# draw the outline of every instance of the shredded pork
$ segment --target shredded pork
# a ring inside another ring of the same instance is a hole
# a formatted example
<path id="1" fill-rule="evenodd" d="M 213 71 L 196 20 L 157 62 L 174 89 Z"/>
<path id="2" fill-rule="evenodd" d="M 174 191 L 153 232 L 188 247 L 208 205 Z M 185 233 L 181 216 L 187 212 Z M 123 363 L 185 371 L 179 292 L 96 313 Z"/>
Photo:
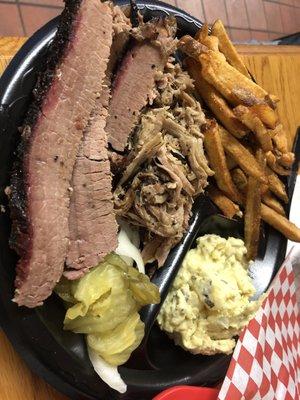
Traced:
<path id="1" fill-rule="evenodd" d="M 194 198 L 202 193 L 207 184 L 207 177 L 213 174 L 209 167 L 204 154 L 201 127 L 206 121 L 200 104 L 194 96 L 194 85 L 189 75 L 171 58 L 163 72 L 156 72 L 156 85 L 151 95 L 150 104 L 141 115 L 138 127 L 131 137 L 129 145 L 131 150 L 126 159 L 131 161 L 122 172 L 122 176 L 116 187 L 114 194 L 115 209 L 117 214 L 135 225 L 145 228 L 147 232 L 145 241 L 143 254 L 145 262 L 156 260 L 162 266 L 171 248 L 179 242 L 187 229 Z"/>

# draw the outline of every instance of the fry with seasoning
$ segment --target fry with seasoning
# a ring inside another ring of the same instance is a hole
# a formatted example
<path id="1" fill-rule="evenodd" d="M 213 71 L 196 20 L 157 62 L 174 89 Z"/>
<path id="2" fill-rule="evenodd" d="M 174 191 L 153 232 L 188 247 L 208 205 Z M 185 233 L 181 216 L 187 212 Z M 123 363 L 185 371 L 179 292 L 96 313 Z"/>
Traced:
<path id="1" fill-rule="evenodd" d="M 218 38 L 220 51 L 225 55 L 227 61 L 240 72 L 247 77 L 251 78 L 250 77 L 249 73 L 246 67 L 237 51 L 228 36 L 225 28 L 221 20 L 219 19 L 215 21 L 212 27 L 212 35 Z"/>
<path id="2" fill-rule="evenodd" d="M 268 183 L 266 175 L 261 167 L 255 158 L 246 147 L 241 144 L 238 140 L 231 135 L 224 129 L 220 128 L 220 132 L 221 140 L 225 150 L 225 152 L 229 154 L 237 163 L 245 173 L 257 179 L 263 183 Z"/>
<path id="3" fill-rule="evenodd" d="M 270 151 L 273 149 L 272 141 L 267 129 L 259 118 L 259 117 L 254 114 L 248 107 L 241 105 L 236 107 L 233 111 L 235 116 L 251 131 L 255 134 L 255 136 L 261 147 L 265 152 Z"/>
<path id="4" fill-rule="evenodd" d="M 197 91 L 200 95 L 206 104 L 223 126 L 233 135 L 238 138 L 245 136 L 249 131 L 246 126 L 242 124 L 234 114 L 232 110 L 217 90 L 204 79 L 201 73 L 201 65 L 195 60 L 189 57 L 185 62 L 190 75 L 194 80 Z"/>
<path id="5" fill-rule="evenodd" d="M 260 231 L 261 213 L 261 203 L 260 182 L 251 175 L 248 179 L 246 201 L 245 208 L 244 229 L 245 243 L 247 250 L 247 260 L 253 260 L 256 258 L 258 247 Z"/>
<path id="6" fill-rule="evenodd" d="M 235 215 L 239 215 L 241 212 L 239 206 L 232 201 L 221 191 L 215 186 L 212 184 L 210 184 L 207 192 L 209 197 L 216 206 L 222 211 L 223 215 L 230 219 L 234 217 Z"/>
<path id="7" fill-rule="evenodd" d="M 210 124 L 205 125 L 204 140 L 204 144 L 208 157 L 210 166 L 215 173 L 214 177 L 220 190 L 227 194 L 232 201 L 239 203 L 243 202 L 242 201 L 241 197 L 234 184 L 231 178 L 229 170 L 227 166 L 224 149 L 222 143 L 220 135 L 220 129 L 215 121 L 211 121 Z"/>

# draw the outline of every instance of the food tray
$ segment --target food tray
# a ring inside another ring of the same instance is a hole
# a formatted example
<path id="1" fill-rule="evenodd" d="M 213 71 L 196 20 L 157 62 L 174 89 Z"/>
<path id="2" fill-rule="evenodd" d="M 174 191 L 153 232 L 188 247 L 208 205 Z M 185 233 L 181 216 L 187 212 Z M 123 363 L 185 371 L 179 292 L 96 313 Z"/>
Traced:
<path id="1" fill-rule="evenodd" d="M 36 309 L 19 308 L 12 302 L 15 272 L 16 256 L 10 249 L 8 243 L 10 228 L 9 212 L 0 214 L 0 319 L 1 325 L 16 349 L 25 360 L 31 369 L 60 391 L 75 399 L 131 399 L 146 400 L 170 386 L 186 384 L 193 385 L 213 385 L 221 381 L 225 375 L 230 360 L 230 356 L 194 356 L 175 346 L 171 340 L 154 325 L 149 336 L 147 344 L 151 361 L 154 366 L 153 370 L 139 370 L 129 364 L 120 368 L 120 372 L 128 386 L 127 394 L 122 395 L 108 388 L 95 373 L 88 359 L 83 336 L 71 332 L 63 331 L 64 308 L 60 300 L 54 294 L 46 301 L 44 306 Z M 58 21 L 57 17 L 47 24 L 30 38 L 14 58 L 0 80 L 0 187 L 0 204 L 7 204 L 4 188 L 9 182 L 10 167 L 14 157 L 18 135 L 18 127 L 22 123 L 42 60 L 55 33 Z M 226 237 L 231 235 L 238 237 L 242 235 L 242 226 L 240 222 L 218 219 L 217 210 L 206 197 L 202 196 L 195 203 L 189 231 L 182 241 L 169 255 L 167 263 L 179 263 L 193 243 L 196 237 L 206 233 L 215 233 Z M 262 238 L 257 261 L 250 268 L 258 295 L 264 292 L 284 259 L 287 240 L 279 233 L 268 227 L 261 232 Z M 173 7 L 159 2 L 144 1 L 137 4 L 147 19 L 168 14 L 177 16 L 179 36 L 186 34 L 194 35 L 201 25 L 200 21 Z M 291 199 L 295 178 L 295 170 L 288 182 L 289 195 Z M 155 281 L 159 282 L 163 269 L 154 276 Z M 125 0 L 116 2 L 122 5 L 130 2 Z"/>

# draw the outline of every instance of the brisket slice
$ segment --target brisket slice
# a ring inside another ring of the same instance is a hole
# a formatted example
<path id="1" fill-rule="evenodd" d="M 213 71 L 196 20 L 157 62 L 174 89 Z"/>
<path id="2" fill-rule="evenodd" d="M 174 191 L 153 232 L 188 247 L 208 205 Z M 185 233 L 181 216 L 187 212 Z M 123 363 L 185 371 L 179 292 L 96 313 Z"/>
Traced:
<path id="1" fill-rule="evenodd" d="M 112 97 L 109 108 L 109 115 L 106 128 L 110 143 L 115 150 L 119 151 L 123 151 L 127 143 L 128 138 L 132 130 L 138 121 L 141 109 L 147 104 L 150 95 L 154 87 L 156 70 L 163 70 L 165 62 L 164 58 L 159 47 L 148 43 L 137 44 L 126 54 L 118 71 L 114 83 L 112 93 Z"/>
<path id="2" fill-rule="evenodd" d="M 71 197 L 69 222 L 70 236 L 70 245 L 66 263 L 68 269 L 74 269 L 65 271 L 64 275 L 70 279 L 77 279 L 86 273 L 91 267 L 95 266 L 109 253 L 117 248 L 117 234 L 118 230 L 113 208 L 111 176 L 107 148 L 107 136 L 104 128 L 106 123 L 108 100 L 108 91 L 104 90 L 101 97 L 97 100 L 97 104 L 84 135 L 74 169 L 72 185 L 73 192 Z"/>
<path id="3" fill-rule="evenodd" d="M 138 39 L 133 46 L 127 53 L 123 59 L 114 81 L 112 92 L 112 96 L 109 107 L 109 115 L 106 127 L 109 142 L 115 151 L 123 151 L 126 146 L 129 136 L 139 119 L 140 112 L 147 104 L 152 95 L 155 84 L 155 77 L 158 71 L 162 72 L 169 55 L 175 50 L 175 43 L 174 38 L 177 28 L 176 21 L 173 17 L 145 23 L 141 22 L 140 27 L 133 29 L 132 35 Z"/>
<path id="4" fill-rule="evenodd" d="M 129 32 L 131 28 L 130 22 L 118 6 L 113 6 L 113 39 L 109 59 L 100 97 L 97 101 L 86 129 L 84 133 L 74 168 L 72 182 L 72 193 L 70 203 L 69 228 L 70 232 L 70 244 L 66 261 L 66 268 L 64 275 L 69 279 L 77 279 L 84 275 L 90 268 L 96 266 L 107 254 L 116 249 L 117 245 L 117 225 L 114 214 L 112 196 L 112 186 L 107 147 L 107 136 L 105 130 L 106 121 L 110 96 L 110 90 L 112 75 L 118 61 L 123 53 L 129 39 Z"/>
<path id="5" fill-rule="evenodd" d="M 177 28 L 176 19 L 172 17 L 163 19 L 150 21 L 146 23 L 140 22 L 139 27 L 133 29 L 132 34 L 137 40 L 131 49 L 126 54 L 116 75 L 113 86 L 111 101 L 109 107 L 109 116 L 107 122 L 106 129 L 108 136 L 108 140 L 114 150 L 121 151 L 125 150 L 129 135 L 138 122 L 141 110 L 146 106 L 153 93 L 156 73 L 162 71 L 169 55 L 175 51 L 176 41 L 174 39 Z"/>
<path id="6" fill-rule="evenodd" d="M 111 85 L 112 76 L 116 68 L 119 61 L 124 54 L 128 44 L 132 27 L 131 24 L 130 19 L 126 17 L 123 11 L 119 6 L 115 5 L 113 8 L 113 40 L 110 52 L 110 56 L 108 65 L 107 70 L 107 76 Z"/>
<path id="7" fill-rule="evenodd" d="M 35 91 L 35 99 L 29 109 L 24 125 L 21 142 L 18 151 L 18 156 L 12 176 L 12 186 L 11 209 L 13 221 L 11 243 L 20 256 L 17 268 L 15 303 L 29 307 L 41 306 L 44 300 L 49 296 L 62 274 L 69 241 L 69 230 L 68 225 L 70 194 L 70 183 L 75 162 L 83 132 L 95 103 L 97 95 L 100 91 L 108 60 L 112 37 L 112 14 L 110 6 L 97 0 L 66 0 L 66 4 L 56 36 L 49 51 L 44 70 L 39 79 Z"/>

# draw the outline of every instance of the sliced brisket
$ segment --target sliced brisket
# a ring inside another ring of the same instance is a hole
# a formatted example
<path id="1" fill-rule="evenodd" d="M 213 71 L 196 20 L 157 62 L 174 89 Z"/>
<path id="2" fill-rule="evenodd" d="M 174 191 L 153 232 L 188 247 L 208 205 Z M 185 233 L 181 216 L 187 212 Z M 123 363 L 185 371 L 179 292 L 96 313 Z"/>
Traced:
<path id="1" fill-rule="evenodd" d="M 98 101 L 94 113 L 84 134 L 84 138 L 81 145 L 74 169 L 72 184 L 72 193 L 70 207 L 69 227 L 70 231 L 70 245 L 68 255 L 66 262 L 68 268 L 78 270 L 76 271 L 65 271 L 64 275 L 70 279 L 76 279 L 83 275 L 90 268 L 97 265 L 107 254 L 116 249 L 117 245 L 117 225 L 113 209 L 111 177 L 107 148 L 107 136 L 104 128 L 106 123 L 108 100 L 107 91 L 104 91 Z"/>
<path id="2" fill-rule="evenodd" d="M 118 71 L 113 84 L 112 97 L 109 108 L 109 115 L 106 128 L 108 135 L 109 142 L 116 151 L 123 151 L 127 143 L 128 138 L 132 130 L 139 120 L 140 111 L 145 107 L 152 93 L 155 83 L 155 76 L 158 71 L 162 71 L 166 62 L 168 57 L 168 53 L 171 49 L 170 41 L 171 43 L 175 32 L 173 24 L 171 30 L 168 25 L 169 21 L 160 21 L 155 23 L 143 24 L 136 35 L 148 38 L 154 37 L 157 40 L 145 40 L 142 42 L 137 42 L 133 47 L 125 56 Z"/>
<path id="3" fill-rule="evenodd" d="M 141 109 L 147 104 L 148 97 L 154 86 L 154 77 L 157 69 L 161 70 L 164 65 L 164 60 L 161 55 L 160 48 L 148 43 L 136 44 L 128 53 L 123 60 L 115 80 L 112 95 L 111 103 L 109 109 L 109 117 L 107 123 L 107 131 L 109 135 L 109 141 L 114 149 L 119 151 L 123 151 L 126 145 L 128 137 L 132 129 L 138 120 Z"/>
<path id="4" fill-rule="evenodd" d="M 63 13 L 57 34 L 51 46 L 45 65 L 45 69 L 39 80 L 35 90 L 35 99 L 29 110 L 25 120 L 21 143 L 19 147 L 19 158 L 15 166 L 12 178 L 12 189 L 11 206 L 13 223 L 11 243 L 21 257 L 17 266 L 16 291 L 14 301 L 21 305 L 32 307 L 40 305 L 51 293 L 55 285 L 61 277 L 69 243 L 69 229 L 68 225 L 70 194 L 70 183 L 75 162 L 83 132 L 95 103 L 97 95 L 100 91 L 107 65 L 112 38 L 112 11 L 109 5 L 98 0 L 66 0 L 66 7 Z"/>
<path id="5" fill-rule="evenodd" d="M 70 234 L 70 244 L 66 261 L 66 268 L 64 275 L 70 279 L 76 279 L 82 276 L 91 268 L 95 266 L 103 259 L 105 255 L 116 249 L 117 245 L 117 225 L 114 214 L 112 196 L 112 186 L 107 147 L 107 135 L 105 131 L 106 120 L 108 113 L 108 108 L 112 75 L 118 61 L 123 53 L 129 38 L 129 32 L 131 28 L 130 21 L 118 6 L 113 6 L 113 39 L 109 59 L 100 97 L 97 101 L 84 134 L 74 168 L 72 182 L 72 192 L 70 206 L 69 226 Z"/>
<path id="6" fill-rule="evenodd" d="M 107 70 L 107 74 L 110 80 L 115 69 L 119 61 L 124 54 L 130 37 L 131 27 L 132 29 L 130 19 L 126 17 L 122 9 L 118 6 L 113 6 L 113 40 L 110 52 L 110 56 Z"/>

